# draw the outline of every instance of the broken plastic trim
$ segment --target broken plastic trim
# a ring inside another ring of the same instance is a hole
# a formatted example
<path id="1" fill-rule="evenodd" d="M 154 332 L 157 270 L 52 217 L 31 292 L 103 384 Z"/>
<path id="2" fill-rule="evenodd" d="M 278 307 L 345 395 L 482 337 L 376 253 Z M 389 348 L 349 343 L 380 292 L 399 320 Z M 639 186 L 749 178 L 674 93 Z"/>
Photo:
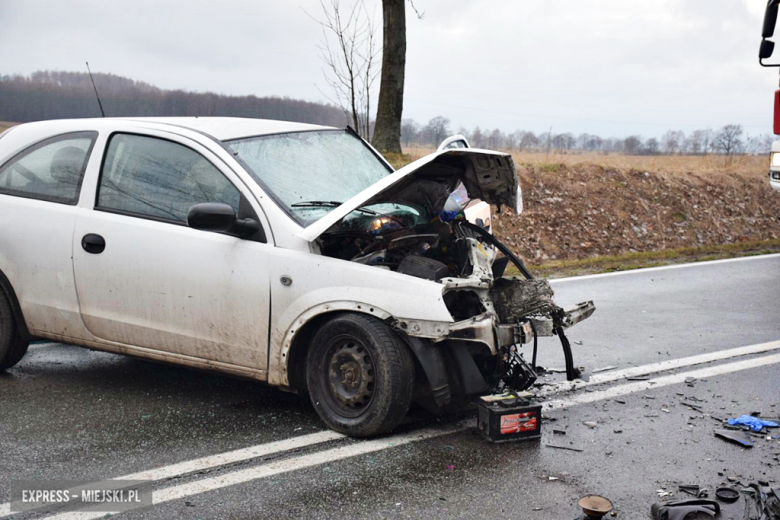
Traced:
<path id="1" fill-rule="evenodd" d="M 567 380 L 572 381 L 580 376 L 579 370 L 574 367 L 573 356 L 570 344 L 566 336 L 563 331 L 564 328 L 570 326 L 583 320 L 591 315 L 595 309 L 591 303 L 592 308 L 588 314 L 580 313 L 575 322 L 573 318 L 565 321 L 573 322 L 567 325 L 563 325 L 564 317 L 568 315 L 562 311 L 558 317 L 554 316 L 554 325 L 553 332 L 556 333 L 560 340 L 564 354 Z M 514 254 L 493 235 L 485 229 L 465 221 L 459 224 L 476 232 L 493 245 L 513 262 L 520 272 L 529 280 L 534 278 L 521 259 Z"/>

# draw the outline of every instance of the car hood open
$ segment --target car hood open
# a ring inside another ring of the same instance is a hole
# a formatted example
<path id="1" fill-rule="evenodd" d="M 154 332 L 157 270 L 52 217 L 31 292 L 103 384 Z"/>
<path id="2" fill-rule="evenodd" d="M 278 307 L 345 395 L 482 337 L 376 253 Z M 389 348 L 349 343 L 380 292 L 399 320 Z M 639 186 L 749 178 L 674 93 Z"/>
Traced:
<path id="1" fill-rule="evenodd" d="M 297 236 L 308 241 L 314 240 L 353 211 L 361 207 L 381 201 L 382 194 L 413 178 L 440 177 L 457 177 L 463 182 L 470 198 L 477 199 L 499 206 L 507 206 L 516 211 L 520 210 L 522 202 L 518 187 L 517 175 L 511 155 L 499 152 L 476 149 L 448 149 L 424 157 L 394 172 L 351 198 L 315 222 L 303 229 Z"/>

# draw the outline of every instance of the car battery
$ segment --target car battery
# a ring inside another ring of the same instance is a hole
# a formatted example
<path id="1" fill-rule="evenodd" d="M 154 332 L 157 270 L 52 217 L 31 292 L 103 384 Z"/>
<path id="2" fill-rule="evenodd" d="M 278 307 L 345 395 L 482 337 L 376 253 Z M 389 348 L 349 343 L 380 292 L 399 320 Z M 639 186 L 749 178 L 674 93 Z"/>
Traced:
<path id="1" fill-rule="evenodd" d="M 541 439 L 542 407 L 520 394 L 501 394 L 480 397 L 478 401 L 478 431 L 486 438 L 492 442 L 503 442 L 523 440 L 534 440 Z"/>

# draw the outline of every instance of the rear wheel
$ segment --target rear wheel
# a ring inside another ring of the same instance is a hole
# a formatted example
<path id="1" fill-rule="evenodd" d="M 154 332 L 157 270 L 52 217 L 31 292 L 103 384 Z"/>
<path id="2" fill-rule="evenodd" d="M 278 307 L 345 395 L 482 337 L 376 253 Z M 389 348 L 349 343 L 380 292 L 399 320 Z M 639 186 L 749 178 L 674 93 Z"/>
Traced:
<path id="1" fill-rule="evenodd" d="M 332 429 L 356 437 L 370 436 L 388 432 L 398 425 L 407 413 L 412 399 L 414 384 L 414 365 L 411 353 L 401 339 L 384 323 L 374 318 L 357 314 L 341 314 L 327 321 L 314 336 L 307 357 L 307 384 L 311 400 L 321 419 Z"/>
<path id="2" fill-rule="evenodd" d="M 18 363 L 26 353 L 29 343 L 22 340 L 19 332 L 19 328 L 14 317 L 9 298 L 1 285 L 0 287 L 0 371 L 12 367 Z"/>

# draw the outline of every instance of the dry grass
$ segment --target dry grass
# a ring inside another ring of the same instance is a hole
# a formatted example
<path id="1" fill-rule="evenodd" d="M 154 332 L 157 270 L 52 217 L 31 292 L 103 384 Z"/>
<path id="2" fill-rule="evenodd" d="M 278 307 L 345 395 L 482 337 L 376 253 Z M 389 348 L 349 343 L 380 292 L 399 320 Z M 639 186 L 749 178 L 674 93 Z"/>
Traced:
<path id="1" fill-rule="evenodd" d="M 531 165 L 554 171 L 555 165 L 563 164 L 569 166 L 586 163 L 624 170 L 638 170 L 659 173 L 682 174 L 695 173 L 704 174 L 733 173 L 752 176 L 765 176 L 769 166 L 769 159 L 766 155 L 754 156 L 739 156 L 728 158 L 716 155 L 700 156 L 629 156 L 620 154 L 580 153 L 569 153 L 553 152 L 549 154 L 537 152 L 510 152 L 517 166 Z M 434 152 L 436 148 L 421 146 L 410 146 L 404 150 L 406 155 L 390 162 L 401 165 L 405 164 L 402 159 L 412 161 Z"/>

